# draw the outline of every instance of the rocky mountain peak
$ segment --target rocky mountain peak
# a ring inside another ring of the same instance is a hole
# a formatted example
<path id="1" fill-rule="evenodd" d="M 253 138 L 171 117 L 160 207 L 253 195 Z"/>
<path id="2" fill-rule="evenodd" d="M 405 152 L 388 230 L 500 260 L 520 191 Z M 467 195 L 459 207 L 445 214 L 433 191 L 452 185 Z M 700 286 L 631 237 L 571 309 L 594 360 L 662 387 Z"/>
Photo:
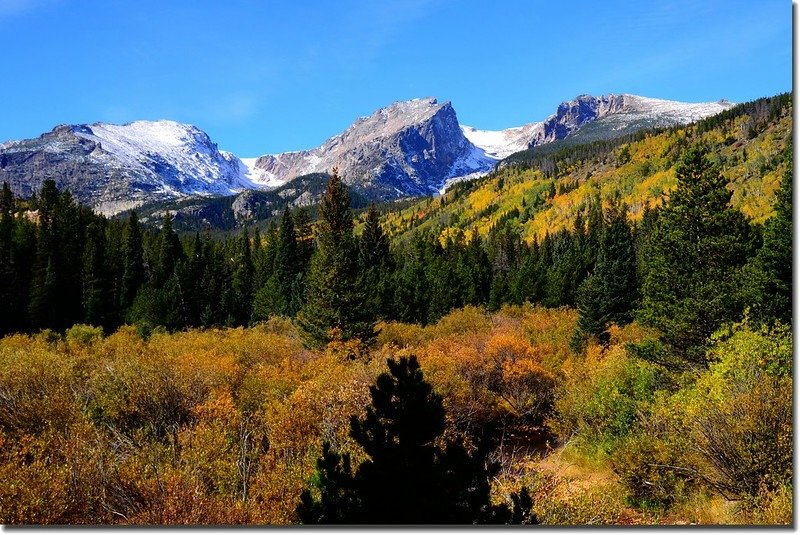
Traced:
<path id="1" fill-rule="evenodd" d="M 584 93 L 558 105 L 554 113 L 543 121 L 498 131 L 486 131 L 460 125 L 451 103 L 428 97 L 395 102 L 355 121 L 345 130 L 314 149 L 242 159 L 219 149 L 206 133 L 194 126 L 168 120 L 136 121 L 121 125 L 104 123 L 61 125 L 35 139 L 0 144 L 0 181 L 8 181 L 14 193 L 27 197 L 40 188 L 43 181 L 52 177 L 60 188 L 70 189 L 77 199 L 109 215 L 147 203 L 198 195 L 207 196 L 229 195 L 249 189 L 273 189 L 303 183 L 295 178 L 327 172 L 338 166 L 345 182 L 357 193 L 375 201 L 436 193 L 452 182 L 489 171 L 502 158 L 534 146 L 566 139 L 587 141 L 605 139 L 640 129 L 689 123 L 733 106 L 727 101 L 693 104 L 622 94 L 595 97 Z"/>
<path id="2" fill-rule="evenodd" d="M 338 167 L 345 183 L 362 190 L 377 199 L 430 194 L 439 191 L 446 181 L 464 171 L 489 170 L 492 162 L 469 142 L 462 133 L 455 111 L 450 102 L 439 103 L 433 96 L 394 103 L 357 120 L 341 134 L 331 138 L 315 149 L 259 157 L 252 162 L 244 161 L 250 166 L 250 180 L 271 187 L 280 186 L 296 176 L 329 171 L 333 166 Z"/>

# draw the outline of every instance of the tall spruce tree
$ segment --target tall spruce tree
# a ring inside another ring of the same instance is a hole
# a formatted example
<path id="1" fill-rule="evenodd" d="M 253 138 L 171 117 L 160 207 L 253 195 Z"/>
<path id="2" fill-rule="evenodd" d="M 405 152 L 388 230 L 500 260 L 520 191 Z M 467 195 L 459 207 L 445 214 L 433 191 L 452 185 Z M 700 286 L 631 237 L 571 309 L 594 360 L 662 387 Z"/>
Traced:
<path id="1" fill-rule="evenodd" d="M 297 263 L 301 273 L 307 272 L 314 249 L 314 239 L 311 219 L 307 208 L 301 207 L 294 212 L 293 217 L 295 232 L 297 239 Z"/>
<path id="2" fill-rule="evenodd" d="M 594 336 L 604 345 L 609 342 L 608 326 L 612 323 L 623 325 L 631 322 L 638 295 L 636 254 L 633 234 L 627 219 L 627 207 L 613 202 L 606 212 L 605 210 L 603 229 L 599 240 L 596 264 L 592 274 L 585 279 L 578 289 L 576 302 L 578 311 L 578 320 L 571 341 L 571 347 L 576 352 L 580 350 L 589 336 Z"/>
<path id="3" fill-rule="evenodd" d="M 403 260 L 395 271 L 392 283 L 394 289 L 393 318 L 408 323 L 427 323 L 429 303 L 427 296 L 429 289 L 425 268 L 427 255 L 425 238 L 417 232 L 410 243 L 405 245 L 405 253 L 397 256 Z"/>
<path id="4" fill-rule="evenodd" d="M 164 326 L 170 329 L 177 329 L 186 325 L 186 295 L 182 292 L 179 266 L 185 261 L 183 248 L 177 235 L 172 227 L 172 215 L 167 211 L 162 222 L 162 227 L 155 242 L 151 278 L 141 286 L 127 314 L 127 320 L 133 323 Z"/>
<path id="5" fill-rule="evenodd" d="M 532 504 L 526 491 L 515 499 L 516 509 L 491 505 L 489 480 L 497 468 L 487 468 L 486 449 L 481 447 L 471 456 L 460 443 L 452 440 L 440 441 L 445 428 L 445 415 L 442 399 L 425 380 L 416 357 L 388 360 L 389 372 L 381 374 L 370 390 L 372 401 L 363 419 L 351 418 L 350 435 L 363 449 L 368 458 L 352 472 L 349 455 L 335 454 L 327 443 L 317 464 L 318 499 L 308 490 L 303 493 L 297 511 L 301 522 L 308 524 L 364 523 L 369 524 L 458 524 L 523 522 L 536 523 L 530 511 Z"/>
<path id="6" fill-rule="evenodd" d="M 249 233 L 246 226 L 238 240 L 238 248 L 232 281 L 233 297 L 233 305 L 232 316 L 236 325 L 247 325 L 251 318 L 253 302 L 253 291 L 254 269 L 252 258 Z"/>
<path id="7" fill-rule="evenodd" d="M 132 211 L 125 227 L 123 239 L 123 265 L 122 286 L 120 294 L 120 304 L 123 310 L 127 309 L 132 304 L 137 292 L 145 280 L 144 261 L 144 253 L 141 230 L 136 212 Z"/>
<path id="8" fill-rule="evenodd" d="M 275 313 L 281 315 L 292 317 L 297 313 L 299 300 L 295 298 L 295 281 L 300 272 L 300 267 L 298 263 L 298 243 L 294 221 L 292 214 L 287 206 L 284 210 L 279 230 L 275 254 L 273 271 L 276 308 Z"/>
<path id="9" fill-rule="evenodd" d="M 16 307 L 15 290 L 16 271 L 14 261 L 14 199 L 7 182 L 3 182 L 2 192 L 0 194 L 0 282 L 0 301 L 4 304 L 0 309 L 0 336 L 12 330 L 15 322 L 14 315 L 19 315 L 20 310 Z"/>
<path id="10" fill-rule="evenodd" d="M 748 304 L 755 319 L 767 323 L 777 319 L 787 325 L 792 323 L 792 264 L 793 216 L 792 202 L 793 184 L 791 151 L 787 151 L 785 158 L 786 169 L 777 196 L 775 207 L 776 213 L 765 225 L 762 247 L 747 269 L 748 293 Z"/>
<path id="11" fill-rule="evenodd" d="M 466 276 L 468 284 L 464 298 L 465 304 L 480 305 L 484 303 L 488 300 L 492 278 L 491 267 L 488 257 L 485 250 L 482 245 L 482 241 L 476 228 L 473 228 L 466 249 L 460 258 L 461 264 L 460 269 Z"/>
<path id="12" fill-rule="evenodd" d="M 298 323 L 304 340 L 308 345 L 317 347 L 327 344 L 335 330 L 343 340 L 358 339 L 367 344 L 374 340 L 375 318 L 368 315 L 365 294 L 357 285 L 358 265 L 357 243 L 353 233 L 353 218 L 350 206 L 350 196 L 336 169 L 334 169 L 320 203 L 320 218 L 317 228 L 317 249 L 312 257 L 303 306 L 298 315 Z"/>
<path id="13" fill-rule="evenodd" d="M 156 256 L 152 276 L 152 281 L 156 287 L 160 287 L 166 284 L 169 279 L 174 273 L 175 267 L 179 261 L 183 259 L 183 250 L 179 239 L 172 226 L 172 215 L 168 212 L 163 216 L 162 225 L 158 240 Z"/>
<path id="14" fill-rule="evenodd" d="M 668 203 L 661 211 L 645 258 L 648 264 L 642 290 L 641 318 L 644 323 L 660 330 L 664 341 L 678 359 L 677 364 L 693 366 L 705 364 L 705 346 L 709 336 L 724 322 L 737 319 L 742 314 L 741 270 L 753 250 L 752 233 L 742 213 L 730 207 L 731 191 L 726 188 L 727 181 L 701 148 L 694 147 L 685 152 L 677 170 L 678 186 L 671 193 Z"/>
<path id="15" fill-rule="evenodd" d="M 366 305 L 369 312 L 372 316 L 385 319 L 389 317 L 393 294 L 393 289 L 391 285 L 391 271 L 393 267 L 389 247 L 389 239 L 381 228 L 378 211 L 372 203 L 366 214 L 364 229 L 359 239 L 359 254 L 358 258 L 359 272 L 358 284 L 366 292 Z"/>
<path id="16" fill-rule="evenodd" d="M 83 279 L 83 295 L 84 321 L 89 324 L 110 328 L 110 318 L 113 308 L 109 278 L 105 270 L 106 265 L 105 258 L 105 232 L 101 221 L 92 222 L 87 228 L 86 245 L 84 252 Z"/>
<path id="17" fill-rule="evenodd" d="M 59 198 L 59 193 L 53 180 L 45 180 L 37 200 L 38 220 L 36 239 L 37 246 L 33 268 L 33 275 L 31 283 L 28 311 L 32 325 L 39 328 L 60 328 L 60 320 L 53 315 L 61 312 L 61 308 L 58 295 L 60 278 L 62 277 L 58 240 L 55 231 L 55 215 L 58 210 Z"/>

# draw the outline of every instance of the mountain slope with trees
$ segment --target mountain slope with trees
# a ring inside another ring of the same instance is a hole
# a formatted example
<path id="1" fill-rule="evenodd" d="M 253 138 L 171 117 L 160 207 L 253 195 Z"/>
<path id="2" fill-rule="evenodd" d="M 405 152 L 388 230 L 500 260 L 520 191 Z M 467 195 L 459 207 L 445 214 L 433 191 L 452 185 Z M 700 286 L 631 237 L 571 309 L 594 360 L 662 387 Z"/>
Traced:
<path id="1" fill-rule="evenodd" d="M 439 234 L 443 240 L 460 230 L 466 232 L 474 228 L 483 236 L 504 221 L 512 220 L 521 235 L 527 242 L 572 226 L 575 215 L 596 201 L 614 198 L 628 206 L 635 221 L 639 220 L 647 210 L 662 203 L 677 183 L 676 170 L 683 152 L 691 145 L 702 145 L 720 167 L 730 185 L 733 205 L 756 223 L 762 223 L 772 214 L 775 195 L 785 168 L 783 154 L 792 144 L 792 95 L 788 93 L 739 105 L 689 126 L 657 131 L 643 131 L 614 140 L 575 145 L 557 142 L 512 155 L 501 163 L 501 168 L 487 177 L 455 185 L 441 197 L 424 200 L 396 213 L 389 213 L 385 220 L 387 231 L 396 239 L 404 239 L 418 228 Z"/>

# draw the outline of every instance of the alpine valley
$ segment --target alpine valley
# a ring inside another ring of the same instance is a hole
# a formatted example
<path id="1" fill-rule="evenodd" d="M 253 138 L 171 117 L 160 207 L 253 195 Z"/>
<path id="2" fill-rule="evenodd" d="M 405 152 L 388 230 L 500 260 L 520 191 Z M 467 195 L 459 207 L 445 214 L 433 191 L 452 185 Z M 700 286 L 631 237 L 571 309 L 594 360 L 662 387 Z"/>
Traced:
<path id="1" fill-rule="evenodd" d="M 323 189 L 327 173 L 336 166 L 356 201 L 387 201 L 439 194 L 455 182 L 488 174 L 506 157 L 551 143 L 574 144 L 618 138 L 640 130 L 688 124 L 731 108 L 731 102 L 685 103 L 624 94 L 597 97 L 581 95 L 558 106 L 556 112 L 542 121 L 498 131 L 484 130 L 460 124 L 452 103 L 426 98 L 394 103 L 354 122 L 349 128 L 313 149 L 247 158 L 222 150 L 199 128 L 166 120 L 133 122 L 123 125 L 101 123 L 59 126 L 37 138 L 0 144 L 0 182 L 8 182 L 15 196 L 30 197 L 47 179 L 54 179 L 58 188 L 69 190 L 78 201 L 106 215 L 117 215 L 134 208 L 147 211 L 171 209 L 179 215 L 212 213 L 208 206 L 224 205 L 230 215 L 222 227 L 229 227 L 238 221 L 274 216 L 285 206 L 314 205 Z"/>

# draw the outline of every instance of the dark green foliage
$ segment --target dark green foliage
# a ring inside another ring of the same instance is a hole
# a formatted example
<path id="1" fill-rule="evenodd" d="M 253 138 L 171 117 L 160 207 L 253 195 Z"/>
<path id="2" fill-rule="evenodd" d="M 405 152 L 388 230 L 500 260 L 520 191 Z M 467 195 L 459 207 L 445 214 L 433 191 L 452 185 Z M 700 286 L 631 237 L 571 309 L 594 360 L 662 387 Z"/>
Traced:
<path id="1" fill-rule="evenodd" d="M 254 268 L 252 258 L 249 234 L 246 227 L 239 239 L 240 244 L 238 254 L 235 258 L 235 267 L 232 280 L 233 297 L 234 307 L 232 314 L 236 325 L 248 324 L 251 316 L 253 297 L 253 288 Z"/>
<path id="2" fill-rule="evenodd" d="M 314 498 L 309 490 L 303 493 L 298 511 L 301 522 L 308 524 L 364 523 L 369 524 L 468 524 L 489 522 L 504 523 L 514 520 L 536 522 L 530 512 L 532 504 L 527 491 L 515 496 L 513 511 L 506 506 L 492 506 L 489 500 L 489 479 L 493 474 L 493 468 L 487 469 L 486 450 L 481 448 L 471 456 L 460 443 L 451 441 L 441 444 L 439 440 L 445 428 L 443 401 L 424 379 L 415 357 L 387 361 L 391 372 L 381 374 L 370 390 L 372 403 L 363 419 L 351 418 L 351 437 L 360 444 L 369 458 L 351 472 L 349 456 L 332 453 L 327 443 L 323 448 L 323 455 L 318 461 L 316 487 L 320 497 Z"/>
<path id="3" fill-rule="evenodd" d="M 301 227 L 296 227 L 293 215 L 286 206 L 278 232 L 272 233 L 271 253 L 272 263 L 269 275 L 257 292 L 253 314 L 255 319 L 262 320 L 272 315 L 295 316 L 302 304 L 304 278 L 311 252 L 311 242 L 307 235 L 307 215 L 303 212 L 298 212 Z M 301 231 L 304 235 L 301 243 Z"/>
<path id="4" fill-rule="evenodd" d="M 296 311 L 291 309 L 295 279 L 301 270 L 298 264 L 298 242 L 292 214 L 286 207 L 281 222 L 274 262 L 273 275 L 281 292 L 281 308 L 277 313 L 289 316 L 293 316 Z"/>
<path id="5" fill-rule="evenodd" d="M 172 216 L 168 211 L 163 218 L 162 227 L 155 244 L 150 280 L 141 287 L 129 310 L 127 317 L 128 321 L 152 325 L 161 325 L 173 330 L 187 324 L 185 294 L 181 290 L 181 264 L 186 260 L 181 242 L 172 228 Z"/>
<path id="6" fill-rule="evenodd" d="M 84 321 L 88 324 L 101 326 L 111 328 L 110 317 L 114 305 L 111 290 L 109 276 L 106 271 L 105 252 L 106 242 L 104 228 L 101 221 L 90 223 L 87 229 L 86 245 L 84 252 L 83 279 L 83 305 L 85 313 Z"/>
<path id="7" fill-rule="evenodd" d="M 769 121 L 773 120 L 791 106 L 792 98 L 792 93 L 788 92 L 771 97 L 760 98 L 750 102 L 742 103 L 722 112 L 697 122 L 696 128 L 700 132 L 710 131 L 743 116 L 748 116 L 748 121 L 744 128 L 748 137 L 755 137 L 759 130 L 763 129 Z"/>
<path id="8" fill-rule="evenodd" d="M 602 230 L 594 230 L 598 234 L 602 234 L 594 270 L 590 276 L 584 280 L 579 288 L 576 301 L 579 314 L 575 331 L 571 340 L 571 348 L 577 352 L 582 348 L 587 337 L 594 336 L 603 344 L 609 343 L 608 325 L 612 323 L 623 325 L 631 322 L 637 299 L 637 266 L 634 240 L 632 231 L 627 221 L 627 208 L 613 203 L 605 214 L 605 224 L 600 224 Z"/>
<path id="9" fill-rule="evenodd" d="M 86 213 L 76 205 L 69 193 L 59 194 L 54 181 L 50 180 L 44 182 L 38 202 L 38 212 L 37 247 L 33 268 L 33 278 L 31 284 L 31 295 L 28 308 L 32 325 L 57 329 L 64 329 L 83 320 L 82 304 L 82 286 L 81 269 L 83 262 L 84 231 L 86 224 Z"/>
<path id="10" fill-rule="evenodd" d="M 316 500 L 308 489 L 301 494 L 301 501 L 297 508 L 297 513 L 301 523 L 308 524 L 321 524 L 325 525 L 355 523 L 359 522 L 359 513 L 355 485 L 352 475 L 350 456 L 346 454 L 342 456 L 332 451 L 329 442 L 323 442 L 322 456 L 316 461 L 316 471 L 314 485 L 320 496 Z"/>
<path id="11" fill-rule="evenodd" d="M 144 254 L 141 231 L 136 213 L 132 211 L 124 230 L 123 261 L 123 268 L 120 306 L 125 309 L 131 305 L 139 289 L 145 280 L 144 263 Z"/>
<path id="12" fill-rule="evenodd" d="M 0 336 L 21 327 L 21 318 L 14 318 L 20 308 L 20 296 L 18 292 L 17 262 L 14 237 L 15 225 L 14 217 L 15 209 L 15 200 L 7 183 L 4 181 L 0 201 L 0 302 L 4 304 L 0 309 Z"/>
<path id="13" fill-rule="evenodd" d="M 669 347 L 689 365 L 705 364 L 705 347 L 708 338 L 722 323 L 738 319 L 744 307 L 741 289 L 741 269 L 753 251 L 753 235 L 743 214 L 729 206 L 731 191 L 726 188 L 726 180 L 701 148 L 695 147 L 686 152 L 677 170 L 678 186 L 671 194 L 668 204 L 661 210 L 646 255 L 647 268 L 642 290 L 642 307 L 640 313 L 643 322 L 659 329 Z"/>
<path id="14" fill-rule="evenodd" d="M 182 247 L 178 237 L 172 227 L 172 216 L 168 211 L 163 217 L 161 230 L 159 237 L 151 278 L 155 285 L 163 285 L 173 275 L 177 264 L 184 256 Z"/>
<path id="15" fill-rule="evenodd" d="M 608 329 L 610 319 L 607 309 L 607 303 L 603 279 L 599 274 L 592 274 L 584 280 L 578 290 L 577 301 L 578 318 L 575 329 L 570 340 L 570 348 L 577 353 L 582 351 L 588 338 L 592 336 L 605 346 L 610 340 Z"/>
<path id="16" fill-rule="evenodd" d="M 320 218 L 317 229 L 317 249 L 312 258 L 303 306 L 298 315 L 298 324 L 307 344 L 318 347 L 329 342 L 334 333 L 343 340 L 357 339 L 369 344 L 375 337 L 374 328 L 375 322 L 366 307 L 366 296 L 364 290 L 358 287 L 358 248 L 353 232 L 353 220 L 348 192 L 335 169 L 320 204 Z"/>
<path id="17" fill-rule="evenodd" d="M 792 153 L 788 150 L 785 159 L 787 167 L 777 194 L 776 213 L 767 223 L 764 230 L 763 245 L 747 269 L 748 296 L 752 314 L 755 319 L 767 322 L 777 320 L 789 325 L 792 321 L 792 242 L 793 238 L 792 211 Z"/>
<path id="18" fill-rule="evenodd" d="M 403 255 L 397 255 L 404 260 L 395 272 L 393 284 L 395 290 L 392 319 L 396 319 L 400 321 L 426 323 L 428 316 L 428 301 L 426 297 L 428 293 L 428 282 L 425 267 L 427 254 L 426 249 L 426 241 L 421 236 L 417 236 L 407 248 L 410 249 Z"/>
<path id="19" fill-rule="evenodd" d="M 366 308 L 373 317 L 384 318 L 391 317 L 392 313 L 391 309 L 394 290 L 392 285 L 391 274 L 394 268 L 390 252 L 388 238 L 383 231 L 380 225 L 378 210 L 371 204 L 366 215 L 364 229 L 359 239 L 358 250 L 359 277 L 358 284 L 366 293 Z"/>

